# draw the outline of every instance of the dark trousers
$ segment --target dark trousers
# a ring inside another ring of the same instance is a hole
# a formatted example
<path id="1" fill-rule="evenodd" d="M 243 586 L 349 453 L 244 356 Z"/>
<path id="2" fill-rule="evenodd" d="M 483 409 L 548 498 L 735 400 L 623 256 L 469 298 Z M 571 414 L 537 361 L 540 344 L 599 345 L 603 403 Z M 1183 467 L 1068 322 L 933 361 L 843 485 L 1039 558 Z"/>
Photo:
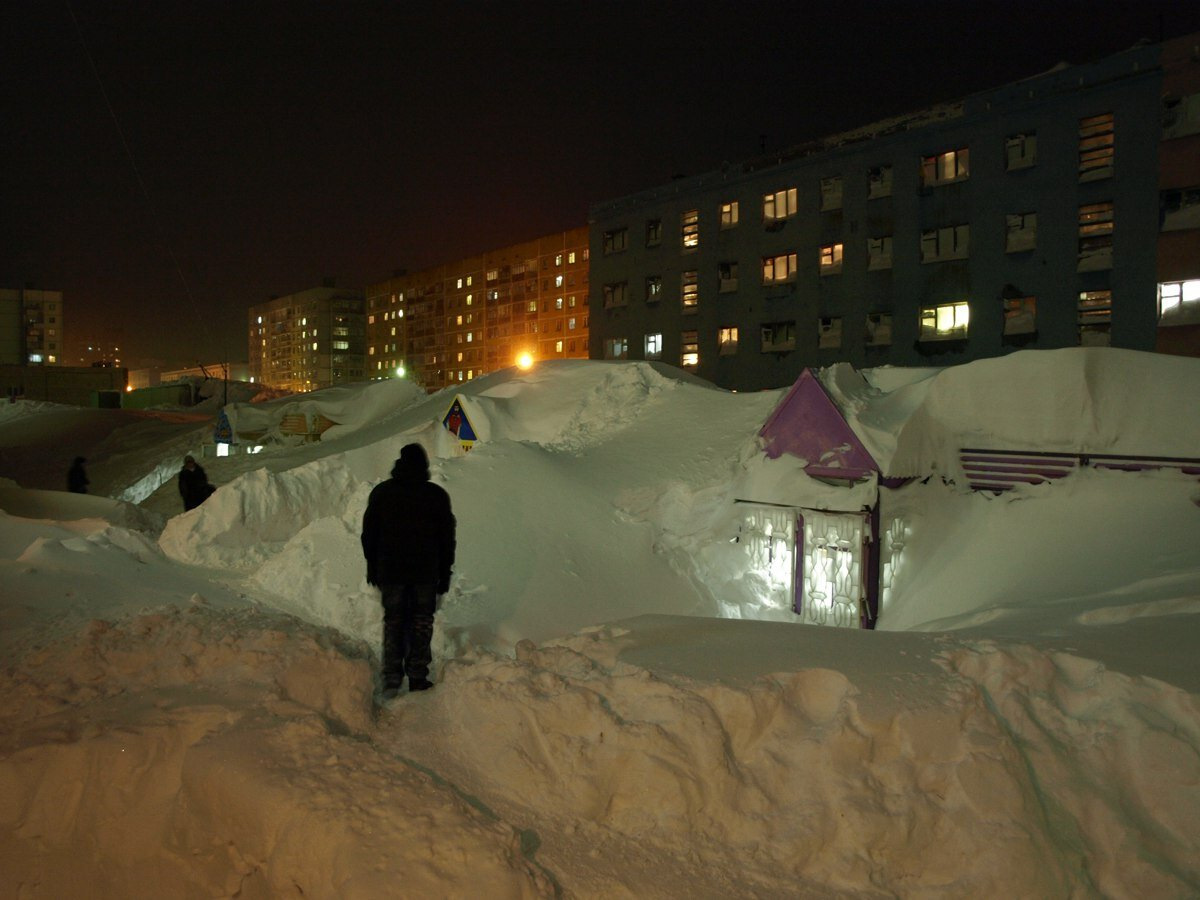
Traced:
<path id="1" fill-rule="evenodd" d="M 410 680 L 410 690 L 414 681 L 427 680 L 432 657 L 431 646 L 437 597 L 435 584 L 423 585 L 386 585 L 381 587 L 383 610 L 383 651 L 382 672 L 384 687 L 399 687 L 406 674 Z"/>

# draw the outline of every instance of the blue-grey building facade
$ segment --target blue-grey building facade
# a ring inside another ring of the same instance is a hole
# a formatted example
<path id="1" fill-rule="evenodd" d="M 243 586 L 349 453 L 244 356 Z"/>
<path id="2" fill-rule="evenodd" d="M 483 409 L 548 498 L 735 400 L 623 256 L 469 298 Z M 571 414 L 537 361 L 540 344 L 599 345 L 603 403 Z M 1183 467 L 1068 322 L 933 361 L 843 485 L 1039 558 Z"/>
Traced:
<path id="1" fill-rule="evenodd" d="M 804 368 L 847 361 L 857 366 L 954 364 L 1023 349 L 1097 345 L 1154 350 L 1159 306 L 1156 252 L 1160 223 L 1158 158 L 1163 104 L 1159 45 L 1147 45 L 1086 65 L 1065 67 L 938 107 L 614 200 L 595 204 L 590 211 L 590 355 L 594 358 L 656 359 L 682 366 L 722 387 L 743 391 L 791 384 Z"/>

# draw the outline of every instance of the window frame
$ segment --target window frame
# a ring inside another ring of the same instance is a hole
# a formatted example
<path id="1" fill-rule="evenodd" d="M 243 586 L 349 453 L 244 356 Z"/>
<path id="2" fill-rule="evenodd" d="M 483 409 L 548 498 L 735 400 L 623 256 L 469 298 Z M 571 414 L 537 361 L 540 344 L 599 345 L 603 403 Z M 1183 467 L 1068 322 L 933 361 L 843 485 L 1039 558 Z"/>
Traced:
<path id="1" fill-rule="evenodd" d="M 790 187 L 767 193 L 763 195 L 763 220 L 765 224 L 770 225 L 785 222 L 796 215 L 798 211 L 798 188 Z M 779 210 L 782 197 L 782 214 Z"/>
<path id="2" fill-rule="evenodd" d="M 1078 174 L 1080 182 L 1088 182 L 1113 177 L 1115 162 L 1115 115 L 1111 112 L 1081 118 L 1079 122 L 1078 137 Z"/>
<path id="3" fill-rule="evenodd" d="M 772 286 L 794 282 L 797 278 L 798 258 L 798 252 L 792 251 L 762 258 L 762 286 Z M 779 260 L 784 260 L 785 274 L 781 277 L 775 274 Z M 770 267 L 771 275 L 768 275 L 768 267 Z"/>
<path id="4" fill-rule="evenodd" d="M 921 307 L 918 313 L 918 342 L 932 342 L 958 340 L 967 340 L 969 336 L 970 312 L 969 300 L 960 300 L 935 304 Z M 944 321 L 949 318 L 949 322 Z"/>
<path id="5" fill-rule="evenodd" d="M 945 151 L 921 157 L 921 183 L 923 187 L 929 188 L 961 182 L 969 179 L 970 171 L 970 152 L 968 146 Z"/>
<path id="6" fill-rule="evenodd" d="M 791 352 L 796 349 L 796 320 L 785 320 L 780 322 L 763 323 L 760 327 L 761 353 L 776 353 Z M 768 344 L 768 331 L 772 338 L 778 337 L 777 332 L 782 332 L 782 340 L 772 340 Z"/>

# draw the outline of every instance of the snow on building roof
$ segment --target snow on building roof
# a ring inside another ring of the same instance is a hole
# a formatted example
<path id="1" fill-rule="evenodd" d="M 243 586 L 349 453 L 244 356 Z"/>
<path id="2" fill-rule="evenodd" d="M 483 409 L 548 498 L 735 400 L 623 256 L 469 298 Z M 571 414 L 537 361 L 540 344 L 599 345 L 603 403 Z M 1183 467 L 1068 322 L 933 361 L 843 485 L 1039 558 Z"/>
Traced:
<path id="1" fill-rule="evenodd" d="M 1072 348 L 1048 351 L 1026 351 L 941 369 L 899 369 L 891 367 L 860 372 L 843 363 L 820 371 L 820 380 L 885 476 L 913 477 L 957 471 L 959 450 L 966 448 L 1200 458 L 1200 360 L 1112 348 Z"/>

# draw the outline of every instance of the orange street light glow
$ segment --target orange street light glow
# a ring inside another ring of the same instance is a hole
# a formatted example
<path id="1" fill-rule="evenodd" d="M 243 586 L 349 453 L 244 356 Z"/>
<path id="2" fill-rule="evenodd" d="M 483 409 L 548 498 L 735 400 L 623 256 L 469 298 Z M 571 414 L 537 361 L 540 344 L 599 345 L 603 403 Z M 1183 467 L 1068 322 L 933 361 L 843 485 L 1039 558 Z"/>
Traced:
<path id="1" fill-rule="evenodd" d="M 527 352 L 522 352 L 517 359 L 517 366 L 522 369 L 528 369 L 532 367 L 533 363 L 533 358 L 531 354 Z"/>

